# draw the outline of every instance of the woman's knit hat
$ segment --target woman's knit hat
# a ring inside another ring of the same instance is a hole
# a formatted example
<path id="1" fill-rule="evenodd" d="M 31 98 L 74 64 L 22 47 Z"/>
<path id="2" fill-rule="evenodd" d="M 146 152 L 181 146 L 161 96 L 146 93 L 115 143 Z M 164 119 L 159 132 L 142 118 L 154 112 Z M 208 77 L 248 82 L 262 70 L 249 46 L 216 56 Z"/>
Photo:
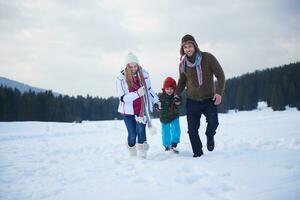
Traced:
<path id="1" fill-rule="evenodd" d="M 176 90 L 176 82 L 172 77 L 168 77 L 164 80 L 163 89 L 163 90 L 167 88 L 174 88 L 172 89 Z"/>
<path id="2" fill-rule="evenodd" d="M 137 56 L 135 55 L 131 52 L 129 52 L 125 59 L 125 65 L 128 65 L 130 63 L 134 63 L 139 64 L 139 62 Z"/>

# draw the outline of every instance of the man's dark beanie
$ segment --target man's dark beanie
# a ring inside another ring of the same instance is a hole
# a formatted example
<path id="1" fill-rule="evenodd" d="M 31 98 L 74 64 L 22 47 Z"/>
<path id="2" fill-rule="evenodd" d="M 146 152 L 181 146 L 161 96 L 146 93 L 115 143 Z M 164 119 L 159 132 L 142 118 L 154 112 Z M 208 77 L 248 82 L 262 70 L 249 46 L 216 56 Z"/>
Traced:
<path id="1" fill-rule="evenodd" d="M 199 52 L 200 54 L 200 50 L 197 43 L 196 42 L 193 36 L 188 34 L 184 36 L 183 36 L 181 40 L 181 44 L 180 53 L 181 56 L 184 55 L 183 45 L 188 43 L 192 43 L 194 46 L 196 50 L 196 52 Z"/>
<path id="2" fill-rule="evenodd" d="M 188 34 L 184 36 L 183 35 L 181 42 L 182 44 L 187 42 L 191 42 L 196 44 L 197 46 L 197 44 L 193 36 Z"/>

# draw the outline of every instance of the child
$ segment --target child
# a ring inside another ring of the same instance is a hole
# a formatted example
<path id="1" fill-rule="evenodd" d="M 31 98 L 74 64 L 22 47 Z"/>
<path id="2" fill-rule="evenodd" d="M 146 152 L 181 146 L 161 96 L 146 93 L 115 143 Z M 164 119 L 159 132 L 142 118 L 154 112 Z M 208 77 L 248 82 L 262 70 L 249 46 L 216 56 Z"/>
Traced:
<path id="1" fill-rule="evenodd" d="M 178 149 L 176 148 L 178 143 L 180 142 L 180 135 L 179 114 L 179 108 L 180 102 L 179 100 L 174 98 L 174 92 L 176 88 L 176 82 L 173 78 L 169 77 L 167 77 L 164 82 L 162 90 L 163 91 L 160 96 L 159 98 L 161 103 L 160 113 L 160 117 L 162 132 L 162 141 L 164 148 L 165 146 L 165 151 L 172 151 L 175 153 L 179 153 Z"/>

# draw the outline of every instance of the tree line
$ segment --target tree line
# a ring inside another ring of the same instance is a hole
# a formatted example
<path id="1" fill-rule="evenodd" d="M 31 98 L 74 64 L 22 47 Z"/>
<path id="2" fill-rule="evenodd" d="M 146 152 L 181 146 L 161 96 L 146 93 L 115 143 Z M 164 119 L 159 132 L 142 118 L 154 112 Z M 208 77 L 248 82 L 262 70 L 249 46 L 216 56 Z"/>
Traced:
<path id="1" fill-rule="evenodd" d="M 226 112 L 231 109 L 242 110 L 251 110 L 256 109 L 259 101 L 265 101 L 270 108 L 271 106 L 274 111 L 281 110 L 285 110 L 285 106 L 296 107 L 299 111 L 300 109 L 300 62 L 297 62 L 286 65 L 260 71 L 256 71 L 252 73 L 248 73 L 244 75 L 226 80 L 225 91 L 222 99 L 222 103 L 219 108 L 219 112 Z"/>
<path id="2" fill-rule="evenodd" d="M 10 88 L 0 85 L 0 121 L 50 121 L 71 122 L 75 121 L 80 122 L 83 120 L 104 120 L 121 119 L 122 117 L 117 111 L 119 101 L 117 97 L 102 98 L 89 96 L 83 97 L 84 96 L 71 97 L 67 95 L 54 96 L 52 91 L 37 93 L 30 91 L 23 93 L 16 89 Z M 300 62 L 296 62 L 287 65 L 246 74 L 226 80 L 225 89 L 221 104 L 219 107 L 219 112 L 226 113 L 229 109 L 242 110 L 251 110 L 256 109 L 259 101 L 265 101 L 274 110 L 284 110 L 286 106 L 296 107 L 300 111 Z M 186 98 L 186 93 L 183 91 L 183 100 L 181 110 L 181 115 L 185 115 L 186 111 L 185 106 Z M 153 116 L 157 117 L 159 113 L 155 112 Z"/>
<path id="3" fill-rule="evenodd" d="M 121 117 L 117 112 L 116 108 L 118 105 L 118 98 L 111 97 L 109 98 L 103 98 L 87 96 L 88 97 L 78 96 L 76 97 L 65 95 L 54 96 L 52 91 L 37 93 L 30 91 L 22 94 L 19 90 L 6 87 L 7 86 L 0 86 L 0 121 L 48 121 L 71 122 L 75 121 L 80 122 L 83 120 L 110 120 L 116 118 L 120 119 Z"/>

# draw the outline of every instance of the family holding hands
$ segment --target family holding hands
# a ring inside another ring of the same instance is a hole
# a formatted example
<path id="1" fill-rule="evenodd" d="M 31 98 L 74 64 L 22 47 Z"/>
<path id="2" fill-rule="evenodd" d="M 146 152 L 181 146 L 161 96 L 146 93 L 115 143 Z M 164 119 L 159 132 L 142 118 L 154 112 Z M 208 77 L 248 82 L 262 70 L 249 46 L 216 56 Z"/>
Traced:
<path id="1" fill-rule="evenodd" d="M 127 146 L 130 156 L 138 156 L 142 158 L 146 158 L 149 147 L 146 136 L 146 125 L 148 120 L 145 116 L 146 105 L 144 95 L 148 97 L 150 112 L 155 108 L 159 113 L 161 125 L 162 143 L 166 151 L 170 151 L 175 153 L 179 153 L 177 146 L 180 141 L 180 134 L 179 111 L 181 103 L 181 94 L 186 87 L 187 98 L 186 103 L 188 133 L 193 152 L 193 157 L 199 157 L 203 155 L 202 144 L 198 132 L 200 125 L 200 119 L 202 114 L 206 117 L 207 127 L 206 126 L 207 147 L 208 151 L 213 151 L 215 144 L 214 137 L 219 124 L 218 119 L 218 111 L 217 107 L 221 102 L 225 84 L 225 78 L 223 70 L 215 57 L 211 54 L 200 50 L 193 36 L 187 34 L 182 38 L 180 50 L 179 77 L 177 84 L 175 80 L 171 77 L 167 77 L 163 83 L 162 93 L 158 96 L 153 90 L 148 72 L 140 66 L 138 59 L 133 53 L 129 53 L 125 60 L 125 69 L 121 71 L 117 78 L 117 89 L 120 102 L 119 103 L 118 111 L 123 115 L 128 134 L 127 141 Z M 214 77 L 218 80 L 215 86 Z"/>

